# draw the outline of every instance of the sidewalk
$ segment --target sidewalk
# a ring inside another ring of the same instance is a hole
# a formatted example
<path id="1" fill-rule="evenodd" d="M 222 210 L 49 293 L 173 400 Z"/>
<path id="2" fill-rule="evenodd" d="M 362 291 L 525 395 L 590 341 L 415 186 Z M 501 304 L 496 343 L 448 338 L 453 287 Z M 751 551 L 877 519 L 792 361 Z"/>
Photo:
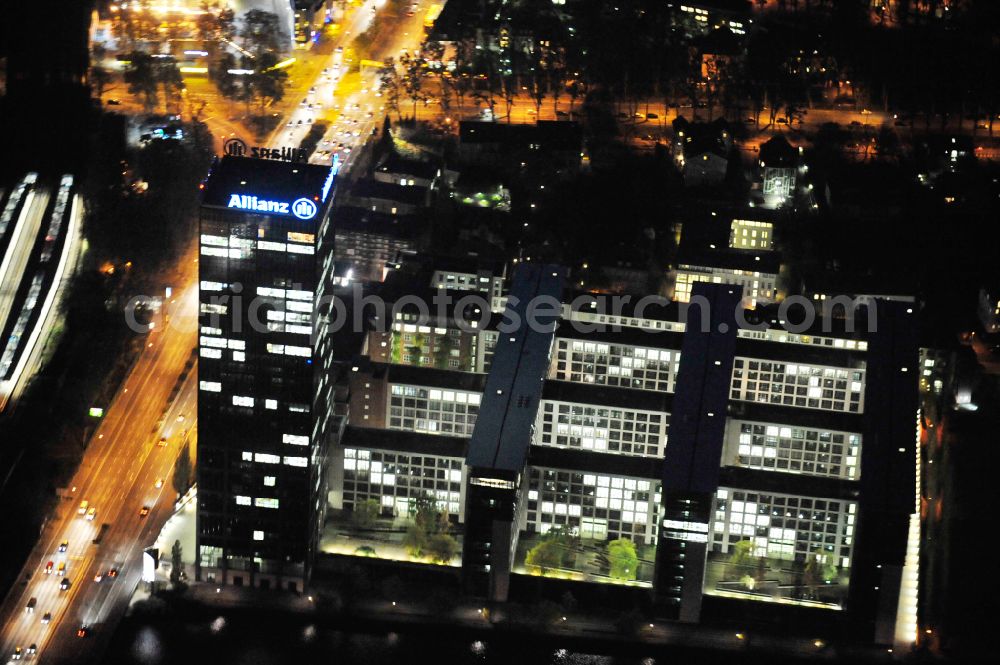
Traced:
<path id="1" fill-rule="evenodd" d="M 568 612 L 548 625 L 534 619 L 508 620 L 508 612 L 519 611 L 517 606 L 499 605 L 488 611 L 480 602 L 464 601 L 447 610 L 435 609 L 424 603 L 363 598 L 333 608 L 324 603 L 325 597 L 194 582 L 176 601 L 185 605 L 186 616 L 213 616 L 221 611 L 252 612 L 256 616 L 279 614 L 288 617 L 298 616 L 310 623 L 343 628 L 345 624 L 356 630 L 382 630 L 421 626 L 452 631 L 459 629 L 471 632 L 478 638 L 504 640 L 530 639 L 555 640 L 564 648 L 567 637 L 583 642 L 573 647 L 611 653 L 628 645 L 638 648 L 673 649 L 680 655 L 687 654 L 697 659 L 697 653 L 707 659 L 730 658 L 736 653 L 755 660 L 792 659 L 824 660 L 830 662 L 891 662 L 894 655 L 879 647 L 835 646 L 814 638 L 778 636 L 735 631 L 730 629 L 660 621 L 641 625 L 634 635 L 626 635 L 619 628 L 615 619 L 581 612 Z"/>

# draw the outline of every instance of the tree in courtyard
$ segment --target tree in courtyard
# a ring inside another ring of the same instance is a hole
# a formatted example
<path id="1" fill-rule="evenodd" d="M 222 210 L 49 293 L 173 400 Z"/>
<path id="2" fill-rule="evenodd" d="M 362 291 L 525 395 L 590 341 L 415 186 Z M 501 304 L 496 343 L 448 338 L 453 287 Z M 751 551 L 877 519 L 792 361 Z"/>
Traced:
<path id="1" fill-rule="evenodd" d="M 415 119 L 418 102 L 425 101 L 428 97 L 424 88 L 424 79 L 427 63 L 422 57 L 406 53 L 399 59 L 402 71 L 402 88 L 412 104 L 413 116 Z"/>
<path id="2" fill-rule="evenodd" d="M 258 58 L 267 53 L 273 53 L 280 50 L 279 40 L 281 32 L 281 27 L 278 16 L 273 13 L 257 9 L 252 9 L 244 14 L 242 18 L 242 26 L 239 31 L 239 35 L 243 42 L 245 48 Z"/>
<path id="3" fill-rule="evenodd" d="M 544 539 L 529 550 L 526 556 L 525 562 L 527 566 L 533 566 L 538 568 L 542 575 L 546 574 L 551 569 L 559 567 L 562 561 L 562 547 L 556 540 Z"/>
<path id="4" fill-rule="evenodd" d="M 378 77 L 380 85 L 379 89 L 385 97 L 388 112 L 396 111 L 397 117 L 401 120 L 399 103 L 401 92 L 402 82 L 394 60 L 390 57 L 384 61 L 382 68 L 378 71 Z"/>
<path id="5" fill-rule="evenodd" d="M 200 12 L 196 18 L 196 26 L 198 38 L 204 42 L 214 39 L 219 34 L 219 19 L 220 9 L 218 3 L 209 3 L 208 0 L 202 0 L 200 7 Z"/>
<path id="6" fill-rule="evenodd" d="M 415 523 L 411 523 L 407 527 L 403 537 L 402 544 L 411 556 L 418 558 L 424 556 L 428 543 L 427 533 Z"/>
<path id="7" fill-rule="evenodd" d="M 620 538 L 607 544 L 607 554 L 610 566 L 609 574 L 612 578 L 620 580 L 632 580 L 636 579 L 639 560 L 633 543 L 630 539 Z"/>
<path id="8" fill-rule="evenodd" d="M 491 121 L 496 119 L 495 110 L 498 96 L 503 92 L 503 77 L 500 66 L 498 54 L 491 49 L 482 49 L 474 52 L 473 72 L 477 80 L 472 93 L 473 98 L 480 103 L 485 103 L 490 111 Z"/>
<path id="9" fill-rule="evenodd" d="M 403 545 L 413 557 L 431 556 L 436 562 L 447 563 L 457 552 L 457 542 L 449 535 L 450 523 L 446 512 L 438 509 L 433 499 L 426 496 L 412 501 L 410 512 L 413 521 L 408 526 L 403 539 Z"/>
<path id="10" fill-rule="evenodd" d="M 156 68 L 156 77 L 163 90 L 165 106 L 169 112 L 171 107 L 175 106 L 180 94 L 186 87 L 178 66 L 175 61 L 168 59 L 159 59 Z"/>
<path id="11" fill-rule="evenodd" d="M 98 98 L 102 97 L 105 90 L 111 79 L 110 73 L 102 66 L 95 64 L 90 69 L 89 81 L 92 89 Z"/>
<path id="12" fill-rule="evenodd" d="M 541 541 L 528 551 L 525 561 L 526 565 L 538 567 L 543 575 L 550 569 L 572 565 L 578 543 L 577 538 L 561 527 L 550 529 L 543 537 Z"/>
<path id="13" fill-rule="evenodd" d="M 263 115 L 268 107 L 282 99 L 287 85 L 288 73 L 282 68 L 277 68 L 278 58 L 276 54 L 268 52 L 260 55 L 255 62 L 256 67 L 253 73 L 248 75 L 245 85 L 247 85 L 249 96 L 258 106 L 259 114 Z"/>
<path id="14" fill-rule="evenodd" d="M 192 481 L 193 471 L 190 454 L 189 445 L 185 445 L 180 452 L 175 460 L 174 471 L 172 480 L 174 489 L 179 495 L 183 495 L 190 488 Z"/>
<path id="15" fill-rule="evenodd" d="M 127 56 L 128 61 L 125 67 L 124 78 L 129 93 L 138 98 L 147 112 L 151 111 L 158 105 L 159 97 L 159 83 L 157 79 L 156 68 L 153 59 L 149 54 L 139 51 L 135 51 Z"/>
<path id="16" fill-rule="evenodd" d="M 454 537 L 447 533 L 436 533 L 429 537 L 426 548 L 428 553 L 436 563 L 448 564 L 458 553 L 459 547 L 457 542 Z"/>
<path id="17" fill-rule="evenodd" d="M 804 570 L 805 576 L 805 583 L 810 587 L 832 582 L 837 578 L 838 572 L 837 567 L 830 562 L 830 556 L 824 552 L 817 548 L 807 557 Z"/>
<path id="18" fill-rule="evenodd" d="M 231 7 L 227 6 L 219 11 L 217 18 L 217 27 L 220 38 L 225 40 L 232 41 L 236 34 L 235 12 Z"/>
<path id="19" fill-rule="evenodd" d="M 351 515 L 351 521 L 354 526 L 361 529 L 366 529 L 371 527 L 376 521 L 379 515 L 380 509 L 379 503 L 373 499 L 368 499 L 355 505 Z"/>
<path id="20" fill-rule="evenodd" d="M 209 69 L 209 77 L 213 82 L 222 97 L 231 101 L 244 101 L 245 88 L 241 77 L 229 72 L 237 68 L 237 63 L 234 56 L 228 52 L 224 52 Z"/>
<path id="21" fill-rule="evenodd" d="M 753 548 L 753 544 L 751 540 L 741 540 L 730 547 L 730 551 L 729 566 L 732 573 L 737 574 L 744 572 L 755 563 L 755 558 L 752 553 Z"/>
<path id="22" fill-rule="evenodd" d="M 179 540 L 176 540 L 171 549 L 171 569 L 169 577 L 170 581 L 174 588 L 178 588 L 182 585 L 182 581 L 184 574 L 183 553 L 181 544 Z"/>
<path id="23" fill-rule="evenodd" d="M 455 43 L 455 54 L 454 58 L 455 68 L 452 72 L 445 72 L 445 86 L 455 94 L 458 105 L 461 110 L 464 105 L 465 99 L 472 88 L 472 71 L 474 63 L 475 49 L 475 41 L 470 39 L 462 39 Z"/>

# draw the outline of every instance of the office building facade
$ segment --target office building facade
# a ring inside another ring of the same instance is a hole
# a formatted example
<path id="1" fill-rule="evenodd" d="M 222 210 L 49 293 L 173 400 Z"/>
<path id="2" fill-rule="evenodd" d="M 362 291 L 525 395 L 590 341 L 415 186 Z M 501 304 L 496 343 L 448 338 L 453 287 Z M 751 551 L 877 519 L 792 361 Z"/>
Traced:
<path id="1" fill-rule="evenodd" d="M 317 487 L 323 483 L 324 446 L 323 433 L 327 405 L 315 340 L 313 317 L 331 247 L 322 241 L 335 172 L 331 168 L 275 161 L 226 157 L 215 164 L 205 183 L 200 215 L 198 507 L 196 572 L 198 579 L 230 584 L 301 590 L 308 575 L 309 552 L 314 545 L 326 502 L 317 502 Z"/>

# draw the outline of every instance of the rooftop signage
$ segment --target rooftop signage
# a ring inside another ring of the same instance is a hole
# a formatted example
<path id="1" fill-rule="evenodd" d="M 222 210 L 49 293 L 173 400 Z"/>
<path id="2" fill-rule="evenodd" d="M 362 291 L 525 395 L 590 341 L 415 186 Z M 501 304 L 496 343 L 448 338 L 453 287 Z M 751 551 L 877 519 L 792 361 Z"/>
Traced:
<path id="1" fill-rule="evenodd" d="M 248 157 L 256 159 L 270 159 L 291 162 L 308 162 L 308 155 L 306 149 L 288 147 L 280 148 L 270 148 L 258 146 L 248 146 L 246 142 L 239 138 L 234 137 L 225 141 L 223 150 L 226 155 L 237 157 Z"/>
<path id="2" fill-rule="evenodd" d="M 227 207 L 256 212 L 281 214 L 282 215 L 292 215 L 303 220 L 312 219 L 318 213 L 318 208 L 315 202 L 307 198 L 300 198 L 290 203 L 286 201 L 281 201 L 259 198 L 253 195 L 239 194 L 230 194 Z"/>

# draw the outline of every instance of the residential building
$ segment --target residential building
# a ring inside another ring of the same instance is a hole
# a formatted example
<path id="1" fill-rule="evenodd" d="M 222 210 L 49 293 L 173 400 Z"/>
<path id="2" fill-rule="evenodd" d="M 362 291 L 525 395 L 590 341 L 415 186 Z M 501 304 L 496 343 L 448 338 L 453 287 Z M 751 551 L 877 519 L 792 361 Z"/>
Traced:
<path id="1" fill-rule="evenodd" d="M 425 245 L 428 232 L 427 218 L 421 213 L 409 214 L 391 214 L 357 206 L 338 206 L 333 210 L 332 217 L 335 236 L 335 259 L 338 266 L 351 271 L 351 279 L 378 282 L 384 280 L 395 258 L 402 253 L 413 253 Z"/>
<path id="2" fill-rule="evenodd" d="M 352 205 L 393 216 L 405 216 L 412 215 L 429 206 L 430 202 L 430 190 L 426 187 L 414 185 L 402 185 L 395 182 L 386 182 L 373 179 L 367 179 L 356 182 L 350 192 L 350 198 Z"/>
<path id="3" fill-rule="evenodd" d="M 987 333 L 995 333 L 1000 332 L 1000 289 L 983 287 L 979 290 L 978 299 L 978 315 L 980 322 Z"/>
<path id="4" fill-rule="evenodd" d="M 745 306 L 751 308 L 778 300 L 778 279 L 780 266 L 777 259 L 772 255 L 764 253 L 748 255 L 741 253 L 721 251 L 697 256 L 693 253 L 680 258 L 676 269 L 674 298 L 680 302 L 689 302 L 694 284 L 699 282 L 736 285 L 743 287 Z"/>
<path id="5" fill-rule="evenodd" d="M 394 150 L 383 155 L 374 169 L 372 176 L 375 181 L 396 184 L 403 186 L 413 186 L 434 189 L 442 175 L 442 168 L 429 161 L 403 156 Z"/>
<path id="6" fill-rule="evenodd" d="M 672 148 L 675 162 L 684 177 L 685 186 L 711 185 L 720 183 L 725 179 L 728 168 L 729 156 L 732 145 L 732 138 L 726 121 L 720 118 L 709 123 L 699 122 L 691 122 L 681 116 L 673 120 L 674 137 Z"/>
<path id="7" fill-rule="evenodd" d="M 709 0 L 687 1 L 669 5 L 672 10 L 672 24 L 690 36 L 699 36 L 721 28 L 726 28 L 736 35 L 744 35 L 750 27 L 751 3 L 747 0 Z"/>
<path id="8" fill-rule="evenodd" d="M 758 166 L 759 165 L 761 182 L 759 196 L 755 196 L 755 204 L 767 209 L 774 209 L 793 204 L 796 192 L 797 177 L 804 167 L 799 164 L 801 149 L 793 147 L 782 134 L 777 134 L 760 146 Z"/>

